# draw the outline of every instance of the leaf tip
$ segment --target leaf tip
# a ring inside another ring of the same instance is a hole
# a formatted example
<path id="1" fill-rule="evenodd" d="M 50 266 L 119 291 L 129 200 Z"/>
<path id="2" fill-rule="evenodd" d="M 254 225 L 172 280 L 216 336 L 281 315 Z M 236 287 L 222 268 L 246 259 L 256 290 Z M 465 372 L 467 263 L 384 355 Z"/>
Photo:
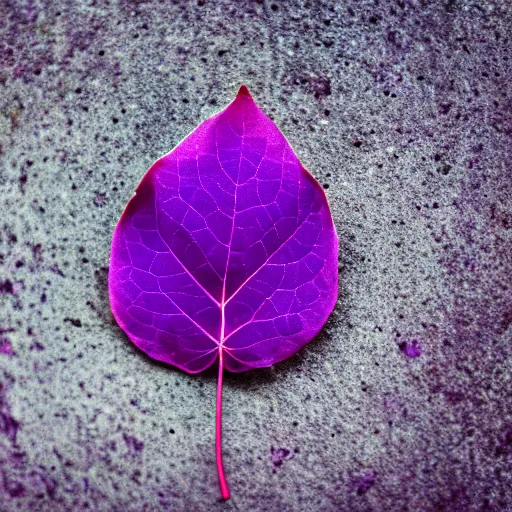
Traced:
<path id="1" fill-rule="evenodd" d="M 237 94 L 237 97 L 241 97 L 245 96 L 247 97 L 251 97 L 251 95 L 247 86 L 245 85 L 241 85 Z"/>

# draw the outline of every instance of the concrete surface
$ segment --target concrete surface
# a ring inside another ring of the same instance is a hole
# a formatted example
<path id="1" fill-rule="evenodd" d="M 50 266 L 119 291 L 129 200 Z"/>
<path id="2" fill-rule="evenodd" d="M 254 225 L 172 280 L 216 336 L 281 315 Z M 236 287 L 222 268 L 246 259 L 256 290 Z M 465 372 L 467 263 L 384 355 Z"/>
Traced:
<path id="1" fill-rule="evenodd" d="M 511 65 L 512 5 L 509 0 L 289 1 L 2 0 L 0 12 L 0 511 L 8 511 L 401 511 L 512 511 L 512 392 L 511 377 L 512 291 Z M 320 336 L 296 356 L 275 368 L 226 377 L 224 425 L 225 466 L 234 499 L 220 503 L 214 456 L 215 369 L 194 377 L 148 359 L 132 346 L 112 318 L 106 293 L 111 234 L 122 210 L 147 168 L 206 118 L 227 104 L 244 82 L 260 106 L 275 120 L 307 168 L 325 185 L 341 241 L 340 264 L 341 289 L 338 306 Z"/>

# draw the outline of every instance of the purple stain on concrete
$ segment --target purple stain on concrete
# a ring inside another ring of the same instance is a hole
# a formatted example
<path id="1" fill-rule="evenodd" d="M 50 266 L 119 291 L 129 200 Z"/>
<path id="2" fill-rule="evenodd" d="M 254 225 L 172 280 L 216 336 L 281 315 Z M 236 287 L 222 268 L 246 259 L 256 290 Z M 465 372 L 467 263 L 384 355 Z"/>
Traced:
<path id="1" fill-rule="evenodd" d="M 12 498 L 18 498 L 24 495 L 26 490 L 24 485 L 20 482 L 16 480 L 9 478 L 6 472 L 2 472 L 2 486 L 5 492 Z"/>
<path id="2" fill-rule="evenodd" d="M 503 434 L 499 435 L 495 448 L 494 454 L 496 458 L 501 457 L 507 457 L 512 455 L 512 427 L 511 429 L 506 430 Z"/>
<path id="3" fill-rule="evenodd" d="M 32 351 L 41 351 L 45 350 L 45 347 L 40 343 L 36 341 L 35 341 L 30 345 L 29 350 Z"/>
<path id="4" fill-rule="evenodd" d="M 278 448 L 270 447 L 270 458 L 274 468 L 280 467 L 283 463 L 285 461 L 292 459 L 294 456 L 294 452 L 286 448 Z"/>
<path id="5" fill-rule="evenodd" d="M 93 200 L 93 202 L 96 207 L 103 207 L 106 201 L 106 194 L 102 193 L 98 193 Z"/>
<path id="6" fill-rule="evenodd" d="M 404 341 L 399 344 L 399 348 L 404 354 L 410 358 L 416 358 L 420 356 L 422 352 L 421 346 L 419 344 L 418 340 L 413 340 L 409 341 Z"/>
<path id="7" fill-rule="evenodd" d="M 4 280 L 6 281 L 0 282 L 0 293 L 7 294 L 14 294 L 14 286 L 12 282 L 8 279 Z"/>
<path id="8" fill-rule="evenodd" d="M 55 497 L 58 485 L 56 480 L 48 475 L 44 473 L 43 473 L 39 475 L 39 478 L 46 491 L 46 493 L 50 499 L 55 499 Z"/>
<path id="9" fill-rule="evenodd" d="M 14 353 L 12 349 L 12 346 L 9 339 L 5 337 L 4 338 L 0 338 L 0 354 L 13 355 Z"/>
<path id="10" fill-rule="evenodd" d="M 139 441 L 135 436 L 124 433 L 123 438 L 131 454 L 136 454 L 140 452 L 144 449 L 144 443 L 143 441 Z"/>
<path id="11" fill-rule="evenodd" d="M 356 492 L 358 495 L 362 495 L 366 493 L 375 483 L 376 479 L 376 471 L 370 470 L 364 473 L 356 478 L 355 482 L 356 486 Z"/>
<path id="12" fill-rule="evenodd" d="M 17 433 L 20 427 L 20 423 L 16 419 L 12 417 L 10 410 L 10 406 L 7 401 L 4 384 L 0 383 L 0 434 L 3 434 L 8 437 L 12 445 L 16 445 L 16 441 Z"/>
<path id="13" fill-rule="evenodd" d="M 12 417 L 6 410 L 0 409 L 0 432 L 7 436 L 10 440 L 12 444 L 16 444 L 16 439 L 19 428 L 19 422 Z"/>

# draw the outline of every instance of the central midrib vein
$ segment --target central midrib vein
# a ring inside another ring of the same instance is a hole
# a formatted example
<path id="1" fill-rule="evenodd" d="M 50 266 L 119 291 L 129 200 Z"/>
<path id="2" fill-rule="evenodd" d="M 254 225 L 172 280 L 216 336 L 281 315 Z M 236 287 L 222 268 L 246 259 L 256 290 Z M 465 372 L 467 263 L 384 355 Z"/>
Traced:
<path id="1" fill-rule="evenodd" d="M 234 233 L 237 204 L 237 192 L 241 166 L 244 137 L 244 126 L 242 123 L 242 137 L 240 149 L 240 156 L 239 167 L 237 175 L 237 179 L 235 185 L 233 214 L 231 231 L 228 246 L 228 251 L 224 276 L 221 303 L 221 329 L 219 347 L 219 351 L 222 352 L 225 338 L 225 307 L 227 303 L 226 298 L 226 284 L 231 252 L 231 247 Z"/>
<path id="2" fill-rule="evenodd" d="M 228 252 L 224 277 L 223 282 L 223 286 L 221 302 L 221 330 L 220 337 L 219 350 L 222 351 L 225 337 L 225 307 L 227 303 L 226 298 L 226 288 L 227 274 L 228 270 L 231 251 L 231 245 L 234 231 L 235 221 L 236 206 L 237 186 L 235 186 L 234 207 L 232 227 L 229 242 L 228 248 Z"/>

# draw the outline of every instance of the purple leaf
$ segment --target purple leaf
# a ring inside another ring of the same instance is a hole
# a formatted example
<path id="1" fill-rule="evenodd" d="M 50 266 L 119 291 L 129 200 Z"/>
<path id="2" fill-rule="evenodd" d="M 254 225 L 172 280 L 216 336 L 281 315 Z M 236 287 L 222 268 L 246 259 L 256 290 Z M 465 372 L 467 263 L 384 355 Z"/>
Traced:
<path id="1" fill-rule="evenodd" d="M 222 369 L 239 372 L 272 365 L 293 355 L 319 332 L 335 305 L 338 289 L 338 240 L 324 191 L 313 177 L 300 163 L 287 141 L 272 121 L 257 107 L 246 86 L 242 86 L 233 102 L 225 109 L 204 122 L 168 154 L 155 162 L 144 176 L 122 215 L 113 235 L 109 280 L 110 301 L 114 316 L 131 341 L 151 357 L 176 366 L 189 373 L 200 373 L 219 359 L 216 452 L 222 498 L 230 498 L 221 459 Z"/>

